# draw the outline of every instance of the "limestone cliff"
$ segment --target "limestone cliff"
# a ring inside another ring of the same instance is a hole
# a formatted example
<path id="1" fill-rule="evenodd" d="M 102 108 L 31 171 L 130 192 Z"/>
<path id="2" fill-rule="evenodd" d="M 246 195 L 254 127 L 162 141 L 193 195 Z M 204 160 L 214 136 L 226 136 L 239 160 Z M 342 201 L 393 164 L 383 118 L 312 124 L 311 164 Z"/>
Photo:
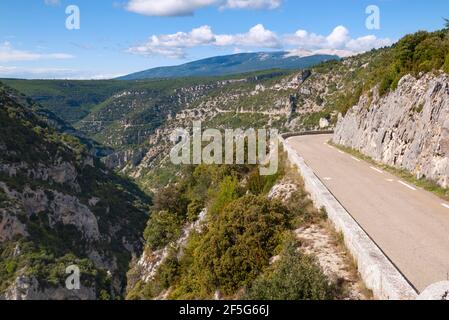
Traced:
<path id="1" fill-rule="evenodd" d="M 449 75 L 444 73 L 426 73 L 417 78 L 410 75 L 405 76 L 399 81 L 397 89 L 380 97 L 377 88 L 362 96 L 358 104 L 348 111 L 345 117 L 341 117 L 337 124 L 333 141 L 338 144 L 353 148 L 385 164 L 410 171 L 419 178 L 426 178 L 434 181 L 443 187 L 449 187 Z"/>
<path id="2" fill-rule="evenodd" d="M 107 170 L 100 160 L 92 156 L 88 146 L 83 144 L 78 138 L 61 133 L 37 112 L 21 101 L 21 97 L 13 90 L 0 84 L 0 299 L 107 299 L 122 295 L 126 284 L 126 274 L 131 258 L 141 252 L 143 245 L 142 234 L 148 214 L 147 205 L 150 201 L 135 185 Z M 67 267 L 75 265 L 80 269 L 80 290 L 67 290 L 65 284 Z"/>

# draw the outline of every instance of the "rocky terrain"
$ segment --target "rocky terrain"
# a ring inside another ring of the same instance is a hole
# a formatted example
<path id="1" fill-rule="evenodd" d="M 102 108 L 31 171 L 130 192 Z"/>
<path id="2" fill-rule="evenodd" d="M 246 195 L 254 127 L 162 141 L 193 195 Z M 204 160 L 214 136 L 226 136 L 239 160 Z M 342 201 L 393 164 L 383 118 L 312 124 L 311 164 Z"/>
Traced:
<path id="1" fill-rule="evenodd" d="M 130 182 L 105 168 L 101 161 L 90 154 L 89 147 L 73 136 L 59 132 L 57 128 L 49 125 L 48 119 L 22 103 L 20 94 L 1 84 L 0 92 L 0 298 L 25 300 L 30 299 L 81 299 L 110 298 L 122 296 L 126 285 L 125 275 L 132 256 L 140 253 L 142 246 L 141 236 L 148 214 L 149 198 Z M 65 288 L 66 268 L 71 265 L 77 265 L 81 272 L 81 290 L 72 291 Z"/>
<path id="2" fill-rule="evenodd" d="M 377 88 L 373 90 L 361 98 L 357 106 L 355 106 L 343 117 L 338 122 L 333 140 L 335 143 L 356 149 L 376 160 L 385 164 L 410 171 L 419 179 L 426 178 L 436 182 L 446 189 L 449 185 L 449 76 L 443 72 L 435 74 L 434 73 L 420 74 L 418 78 L 407 74 L 399 81 L 397 89 L 380 98 Z"/>

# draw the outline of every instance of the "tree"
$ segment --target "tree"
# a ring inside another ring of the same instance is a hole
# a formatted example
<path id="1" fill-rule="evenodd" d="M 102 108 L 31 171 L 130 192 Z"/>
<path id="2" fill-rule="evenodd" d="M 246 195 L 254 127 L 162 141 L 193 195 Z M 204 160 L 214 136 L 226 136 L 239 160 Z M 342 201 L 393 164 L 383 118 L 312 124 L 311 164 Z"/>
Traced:
<path id="1" fill-rule="evenodd" d="M 256 279 L 249 290 L 246 298 L 252 300 L 330 300 L 335 298 L 335 288 L 331 285 L 319 266 L 312 257 L 304 255 L 297 251 L 296 243 L 292 242 L 284 251 L 279 262 L 273 266 L 273 270 L 265 273 Z"/>
<path id="2" fill-rule="evenodd" d="M 147 245 L 154 251 L 161 249 L 167 245 L 171 242 L 176 240 L 180 236 L 181 232 L 182 223 L 176 215 L 167 211 L 161 211 L 152 214 L 147 226 L 144 232 L 144 237 L 147 241 Z"/>
<path id="3" fill-rule="evenodd" d="M 449 19 L 445 18 L 443 18 L 445 22 L 445 28 L 448 28 L 449 30 Z"/>

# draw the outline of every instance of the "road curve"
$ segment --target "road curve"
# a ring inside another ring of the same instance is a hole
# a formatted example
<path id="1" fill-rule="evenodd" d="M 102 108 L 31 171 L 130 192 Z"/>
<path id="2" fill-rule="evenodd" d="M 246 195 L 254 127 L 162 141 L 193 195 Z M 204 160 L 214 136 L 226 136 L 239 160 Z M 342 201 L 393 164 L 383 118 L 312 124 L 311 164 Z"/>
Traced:
<path id="1" fill-rule="evenodd" d="M 287 139 L 288 144 L 297 152 L 338 200 L 419 292 L 437 282 L 449 279 L 449 204 L 431 193 L 408 183 L 393 175 L 382 171 L 368 163 L 360 160 L 338 150 L 326 143 L 331 139 L 332 135 L 315 135 L 294 137 Z"/>

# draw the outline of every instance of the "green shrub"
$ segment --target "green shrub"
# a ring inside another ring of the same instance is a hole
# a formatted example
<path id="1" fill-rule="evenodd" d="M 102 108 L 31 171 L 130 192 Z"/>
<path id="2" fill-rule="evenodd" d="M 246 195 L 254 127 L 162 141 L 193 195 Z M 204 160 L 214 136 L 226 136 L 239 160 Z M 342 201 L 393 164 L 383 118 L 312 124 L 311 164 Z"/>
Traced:
<path id="1" fill-rule="evenodd" d="M 219 214 L 225 206 L 237 198 L 238 198 L 239 192 L 238 179 L 235 177 L 226 176 L 224 180 L 220 183 L 218 192 L 215 196 L 212 204 L 210 210 L 210 214 L 213 215 Z"/>
<path id="2" fill-rule="evenodd" d="M 177 184 L 177 185 L 164 188 L 158 193 L 156 195 L 154 199 L 153 212 L 166 211 L 170 212 L 176 215 L 180 219 L 184 219 L 187 214 L 187 209 L 189 202 L 186 193 L 186 186 L 183 184 Z"/>
<path id="3" fill-rule="evenodd" d="M 334 287 L 330 285 L 327 278 L 313 258 L 299 253 L 293 243 L 288 246 L 283 254 L 280 261 L 277 262 L 273 269 L 265 273 L 255 280 L 248 292 L 246 298 L 252 300 L 332 300 L 335 296 L 335 292 Z"/>
<path id="4" fill-rule="evenodd" d="M 445 63 L 443 67 L 444 72 L 449 73 L 449 53 L 448 53 L 445 58 Z"/>
<path id="5" fill-rule="evenodd" d="M 147 226 L 144 232 L 144 237 L 148 246 L 154 251 L 163 248 L 171 242 L 175 240 L 180 236 L 182 227 L 182 223 L 176 215 L 167 211 L 161 211 L 159 212 L 153 213 L 151 217 L 148 222 Z"/>
<path id="6" fill-rule="evenodd" d="M 278 172 L 276 174 L 268 176 L 264 176 L 260 175 L 260 170 L 257 168 L 249 175 L 247 185 L 248 190 L 254 195 L 259 195 L 268 193 L 275 184 L 278 179 L 283 173 L 281 172 L 283 168 L 278 168 Z"/>
<path id="7" fill-rule="evenodd" d="M 204 203 L 199 200 L 195 199 L 188 205 L 187 220 L 190 222 L 194 222 L 198 219 L 199 215 L 204 208 Z"/>
<path id="8" fill-rule="evenodd" d="M 271 201 L 262 196 L 247 195 L 232 202 L 223 208 L 212 220 L 205 234 L 193 241 L 194 245 L 191 250 L 191 257 L 185 254 L 186 258 L 182 260 L 183 272 L 180 286 L 174 295 L 175 298 L 186 299 L 210 296 L 218 286 L 225 295 L 232 295 L 240 288 L 250 284 L 262 271 L 268 265 L 271 258 L 282 241 L 282 234 L 290 225 L 291 216 L 287 209 L 277 201 Z"/>

